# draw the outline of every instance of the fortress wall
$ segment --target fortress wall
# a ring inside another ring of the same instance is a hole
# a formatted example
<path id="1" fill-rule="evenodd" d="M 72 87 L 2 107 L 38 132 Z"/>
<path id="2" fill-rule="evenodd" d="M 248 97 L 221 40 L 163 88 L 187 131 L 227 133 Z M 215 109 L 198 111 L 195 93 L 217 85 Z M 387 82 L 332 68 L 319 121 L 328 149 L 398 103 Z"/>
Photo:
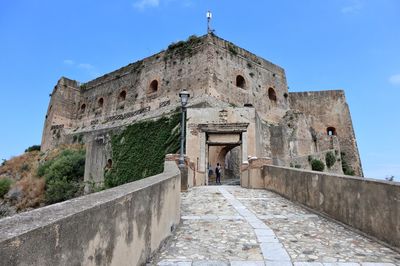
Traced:
<path id="1" fill-rule="evenodd" d="M 113 130 L 102 130 L 89 132 L 86 136 L 85 142 L 86 144 L 86 154 L 85 163 L 84 180 L 89 182 L 93 182 L 97 186 L 101 186 L 104 182 L 104 175 L 106 168 L 112 166 L 112 149 L 111 144 L 112 134 L 119 133 L 117 129 Z M 107 166 L 109 160 L 111 160 L 111 165 Z"/>
<path id="2" fill-rule="evenodd" d="M 327 127 L 334 127 L 340 144 L 340 150 L 346 154 L 347 161 L 351 166 L 357 176 L 363 176 L 362 168 L 357 146 L 351 118 L 349 108 L 346 102 L 344 91 L 338 90 L 336 91 L 326 91 L 290 93 L 289 96 L 291 109 L 300 111 L 306 115 L 311 123 L 312 128 L 315 130 L 318 142 L 319 149 L 318 152 L 323 150 L 320 148 L 330 147 L 329 136 L 327 139 Z"/>
<path id="3" fill-rule="evenodd" d="M 180 220 L 180 173 L 174 161 L 166 161 L 164 173 L 104 191 L 77 198 L 13 216 L 0 221 L 0 265 L 140 265 L 144 265 L 152 253 L 156 252 L 160 245 L 178 224 Z"/>
<path id="4" fill-rule="evenodd" d="M 400 183 L 352 177 L 341 175 L 311 171 L 300 170 L 269 165 L 265 165 L 249 172 L 250 177 L 246 177 L 251 181 L 244 180 L 246 185 L 253 188 L 264 188 L 275 192 L 291 200 L 302 204 L 322 214 L 351 226 L 367 234 L 377 238 L 400 250 L 400 203 L 399 199 L 400 191 Z"/>
<path id="5" fill-rule="evenodd" d="M 284 114 L 288 107 L 288 91 L 285 73 L 283 69 L 231 43 L 215 37 L 210 38 L 211 48 L 209 57 L 211 58 L 213 71 L 210 83 L 210 93 L 217 98 L 242 108 L 243 104 L 252 104 L 257 110 L 261 118 L 264 120 L 278 121 Z M 245 83 L 243 87 L 237 86 L 236 79 L 238 75 L 243 76 Z M 270 87 L 274 89 L 276 97 L 276 101 L 269 98 L 268 91 Z"/>
<path id="6" fill-rule="evenodd" d="M 259 158 L 262 157 L 267 157 L 272 158 L 271 147 L 270 136 L 271 138 L 270 125 L 262 120 L 259 116 L 257 112 L 256 111 L 255 120 L 255 132 L 256 130 L 255 138 L 256 152 L 255 156 Z"/>
<path id="7" fill-rule="evenodd" d="M 134 64 L 113 72 L 93 81 L 87 83 L 81 104 L 86 103 L 88 108 L 81 120 L 82 121 L 88 121 L 96 118 L 103 117 L 140 109 L 148 107 L 152 110 L 159 108 L 160 104 L 167 101 L 171 103 L 179 103 L 179 92 L 185 89 L 191 93 L 191 97 L 195 97 L 204 93 L 207 86 L 207 78 L 206 55 L 201 52 L 205 49 L 204 45 L 200 45 L 192 49 L 191 55 L 175 55 L 170 57 L 164 52 L 145 59 Z M 158 88 L 156 92 L 151 92 L 151 83 L 156 80 L 158 84 Z M 104 98 L 104 105 L 101 110 L 98 106 L 98 99 Z M 126 91 L 126 96 L 125 100 L 121 100 L 120 95 L 122 91 Z"/>
<path id="8" fill-rule="evenodd" d="M 63 77 L 58 82 L 52 92 L 50 101 L 46 115 L 42 137 L 41 148 L 44 151 L 60 143 L 64 143 L 64 130 L 74 126 L 76 115 L 77 102 L 79 102 L 80 96 L 80 91 L 77 82 Z"/>
<path id="9" fill-rule="evenodd" d="M 82 131 L 95 130 L 99 125 L 101 128 L 114 127 L 114 118 L 129 113 L 129 117 L 136 116 L 135 112 L 144 113 L 167 106 L 180 105 L 179 92 L 185 89 L 189 91 L 192 98 L 205 94 L 208 84 L 209 69 L 207 65 L 206 45 L 203 36 L 194 44 L 182 50 L 172 48 L 102 76 L 79 86 L 76 81 L 68 80 L 75 85 L 63 87 L 62 93 L 53 93 L 49 106 L 56 102 L 58 107 L 46 121 L 43 136 L 43 150 L 51 148 L 60 143 L 65 143 L 68 139 L 63 135 L 78 133 Z M 55 125 L 71 130 L 61 130 L 58 142 L 51 141 L 50 128 Z M 158 83 L 157 91 L 151 92 L 151 84 L 155 79 Z M 126 91 L 125 99 L 121 98 L 121 91 Z M 56 119 L 68 115 L 68 120 Z M 59 100 L 60 94 L 63 98 Z M 102 104 L 99 103 L 102 98 Z"/>
<path id="10" fill-rule="evenodd" d="M 337 136 L 329 136 L 320 134 L 316 136 L 317 141 L 314 140 L 312 128 L 310 129 L 313 122 L 310 117 L 298 111 L 289 110 L 278 125 L 267 124 L 260 130 L 266 135 L 264 138 L 264 142 L 268 144 L 264 146 L 271 151 L 268 157 L 272 158 L 274 165 L 283 166 L 296 166 L 303 169 L 310 169 L 309 156 L 314 159 L 322 159 L 325 163 L 325 155 L 327 151 L 333 151 L 338 154 L 340 160 L 340 146 Z M 342 174 L 341 163 L 337 162 L 334 167 L 330 169 L 326 168 L 327 171 L 331 171 Z M 269 134 L 265 134 L 265 132 L 269 132 Z"/>

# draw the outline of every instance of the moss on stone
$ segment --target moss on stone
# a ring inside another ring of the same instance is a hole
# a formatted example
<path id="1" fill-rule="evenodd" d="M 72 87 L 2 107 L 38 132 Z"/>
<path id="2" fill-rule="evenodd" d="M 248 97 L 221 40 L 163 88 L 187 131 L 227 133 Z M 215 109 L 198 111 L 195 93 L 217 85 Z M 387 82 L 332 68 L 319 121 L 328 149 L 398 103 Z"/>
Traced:
<path id="1" fill-rule="evenodd" d="M 130 182 L 161 173 L 163 170 L 165 155 L 169 153 L 176 153 L 179 149 L 179 136 L 180 132 L 179 127 L 179 113 L 175 113 L 168 117 L 164 117 L 155 121 L 152 120 L 140 122 L 129 126 L 121 133 L 113 135 L 111 140 L 112 152 L 112 159 L 113 161 L 112 168 L 105 172 L 105 187 L 113 187 Z"/>

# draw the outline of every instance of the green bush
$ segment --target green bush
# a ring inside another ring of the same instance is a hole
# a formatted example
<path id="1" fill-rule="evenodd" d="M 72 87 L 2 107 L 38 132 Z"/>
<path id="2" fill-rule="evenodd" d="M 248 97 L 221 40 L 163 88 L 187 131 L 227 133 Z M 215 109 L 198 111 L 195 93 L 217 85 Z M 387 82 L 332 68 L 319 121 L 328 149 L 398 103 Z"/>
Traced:
<path id="1" fill-rule="evenodd" d="M 146 121 L 137 123 L 129 126 L 121 133 L 113 136 L 111 141 L 113 166 L 105 173 L 104 183 L 107 188 L 112 187 L 161 173 L 163 170 L 165 155 L 169 153 L 176 153 L 179 149 L 179 136 L 180 132 L 179 127 L 180 113 L 171 115 L 169 118 L 164 117 L 156 121 Z"/>
<path id="2" fill-rule="evenodd" d="M 79 150 L 67 150 L 69 149 L 63 151 L 56 157 L 52 160 L 50 160 L 39 166 L 37 173 L 40 176 L 45 178 L 46 186 L 45 194 L 46 202 L 50 204 L 66 200 L 81 195 L 84 185 L 83 181 L 85 160 L 85 152 L 83 149 Z"/>
<path id="3" fill-rule="evenodd" d="M 311 162 L 311 166 L 312 170 L 316 171 L 320 171 L 322 172 L 324 170 L 325 166 L 323 162 L 317 159 L 313 159 Z"/>
<path id="4" fill-rule="evenodd" d="M 2 178 L 4 179 L 0 179 L 0 198 L 2 198 L 9 190 L 11 186 L 12 182 L 12 180 L 8 178 Z"/>
<path id="5" fill-rule="evenodd" d="M 82 182 L 78 182 L 68 181 L 67 177 L 60 180 L 58 179 L 46 181 L 46 190 L 45 192 L 46 202 L 50 204 L 67 200 L 75 197 L 81 194 L 83 190 L 84 186 Z"/>
<path id="6" fill-rule="evenodd" d="M 25 150 L 25 152 L 40 151 L 41 147 L 40 145 L 33 145 L 29 147 Z"/>
<path id="7" fill-rule="evenodd" d="M 330 168 L 335 164 L 336 160 L 336 158 L 333 152 L 330 152 L 326 153 L 325 159 L 326 165 L 329 169 Z"/>
<path id="8" fill-rule="evenodd" d="M 47 172 L 49 167 L 50 167 L 53 162 L 53 160 L 48 160 L 50 161 L 47 161 L 39 165 L 37 170 L 37 174 L 39 177 L 43 177 Z"/>
<path id="9" fill-rule="evenodd" d="M 341 156 L 342 168 L 344 174 L 347 175 L 353 176 L 355 175 L 355 171 L 352 168 L 348 163 L 347 161 L 346 154 L 343 152 L 341 152 Z"/>

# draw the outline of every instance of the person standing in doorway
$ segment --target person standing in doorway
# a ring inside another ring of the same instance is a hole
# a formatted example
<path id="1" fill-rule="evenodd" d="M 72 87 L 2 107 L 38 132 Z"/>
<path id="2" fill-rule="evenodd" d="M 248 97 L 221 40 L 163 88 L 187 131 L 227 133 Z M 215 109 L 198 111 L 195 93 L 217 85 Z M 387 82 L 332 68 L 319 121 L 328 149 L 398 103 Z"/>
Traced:
<path id="1" fill-rule="evenodd" d="M 221 184 L 221 167 L 219 163 L 217 163 L 217 166 L 215 170 L 216 176 L 216 184 Z"/>
<path id="2" fill-rule="evenodd" d="M 210 182 L 210 180 L 213 176 L 213 171 L 212 166 L 209 162 L 208 167 L 208 179 L 207 186 Z"/>

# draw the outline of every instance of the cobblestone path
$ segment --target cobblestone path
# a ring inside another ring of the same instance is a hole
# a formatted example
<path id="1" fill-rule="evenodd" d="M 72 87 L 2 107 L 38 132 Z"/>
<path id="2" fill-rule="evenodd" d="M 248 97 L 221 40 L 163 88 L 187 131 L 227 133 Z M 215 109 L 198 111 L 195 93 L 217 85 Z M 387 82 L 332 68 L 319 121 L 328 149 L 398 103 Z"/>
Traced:
<path id="1" fill-rule="evenodd" d="M 358 234 L 336 223 L 314 214 L 270 191 L 245 189 L 238 186 L 209 186 L 192 188 L 188 193 L 182 193 L 182 201 L 181 210 L 182 220 L 174 235 L 160 251 L 150 264 L 164 266 L 176 265 L 183 266 L 221 265 L 244 266 L 272 265 L 283 266 L 289 265 L 300 266 L 354 266 L 387 266 L 400 265 L 400 254 L 380 244 Z"/>

